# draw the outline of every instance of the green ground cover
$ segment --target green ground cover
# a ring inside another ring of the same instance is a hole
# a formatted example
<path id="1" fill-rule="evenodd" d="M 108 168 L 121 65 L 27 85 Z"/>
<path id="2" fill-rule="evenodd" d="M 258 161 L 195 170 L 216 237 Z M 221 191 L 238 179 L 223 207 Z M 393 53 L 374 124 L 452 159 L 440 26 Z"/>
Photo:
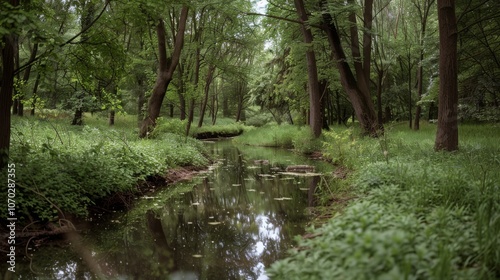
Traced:
<path id="1" fill-rule="evenodd" d="M 85 126 L 71 126 L 66 118 L 44 120 L 36 118 L 13 118 L 10 162 L 16 164 L 16 194 L 17 214 L 19 218 L 28 221 L 49 221 L 61 217 L 61 213 L 71 214 L 84 217 L 88 214 L 88 207 L 94 205 L 99 199 L 117 192 L 135 192 L 138 181 L 145 180 L 148 176 L 163 175 L 168 169 L 183 166 L 204 166 L 209 163 L 202 143 L 196 140 L 165 131 L 157 134 L 154 139 L 138 139 L 135 116 L 117 116 L 115 127 L 109 127 L 106 123 L 106 118 L 88 115 L 85 119 Z"/>
<path id="2" fill-rule="evenodd" d="M 316 238 L 299 238 L 298 249 L 292 250 L 289 257 L 274 264 L 268 271 L 272 279 L 498 279 L 500 275 L 500 149 L 500 128 L 497 124 L 460 126 L 460 151 L 452 153 L 433 152 L 436 125 L 426 124 L 417 132 L 409 130 L 406 124 L 388 126 L 385 136 L 378 139 L 360 138 L 355 130 L 349 129 L 336 130 L 324 133 L 323 153 L 335 163 L 354 170 L 347 180 L 358 198 L 351 202 L 349 206 L 319 227 L 309 229 Z"/>

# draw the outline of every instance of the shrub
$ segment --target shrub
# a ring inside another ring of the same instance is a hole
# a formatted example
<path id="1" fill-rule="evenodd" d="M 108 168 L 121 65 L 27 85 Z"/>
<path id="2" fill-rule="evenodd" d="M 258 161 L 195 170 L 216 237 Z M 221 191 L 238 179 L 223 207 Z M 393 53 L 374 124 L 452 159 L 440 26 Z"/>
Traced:
<path id="1" fill-rule="evenodd" d="M 156 126 L 152 132 L 150 133 L 149 138 L 155 138 L 164 133 L 170 133 L 180 135 L 185 135 L 186 131 L 186 128 L 187 120 L 173 119 L 167 119 L 161 117 L 157 119 Z"/>

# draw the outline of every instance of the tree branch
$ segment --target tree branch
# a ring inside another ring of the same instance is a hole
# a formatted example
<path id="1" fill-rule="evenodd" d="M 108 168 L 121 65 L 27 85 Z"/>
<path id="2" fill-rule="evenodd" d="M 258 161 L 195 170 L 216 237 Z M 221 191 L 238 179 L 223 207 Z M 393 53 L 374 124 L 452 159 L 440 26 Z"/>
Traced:
<path id="1" fill-rule="evenodd" d="M 279 20 L 285 21 L 302 25 L 305 25 L 306 23 L 300 20 L 296 20 L 279 16 L 271 15 L 267 14 L 263 14 L 251 12 L 246 12 L 245 15 L 252 16 L 260 16 L 267 17 Z M 315 28 L 322 29 L 324 28 L 320 25 L 314 24 L 307 24 L 308 25 Z"/>
<path id="2" fill-rule="evenodd" d="M 105 4 L 103 8 L 96 18 L 87 26 L 80 31 L 71 38 L 65 42 L 59 45 L 59 47 L 63 47 L 71 43 L 77 38 L 90 29 L 104 13 L 108 6 L 110 2 L 110 0 L 106 0 Z M 53 51 L 53 49 L 50 50 L 38 56 L 34 59 L 29 61 L 14 71 L 15 75 L 19 73 L 25 69 L 27 67 L 39 60 Z"/>

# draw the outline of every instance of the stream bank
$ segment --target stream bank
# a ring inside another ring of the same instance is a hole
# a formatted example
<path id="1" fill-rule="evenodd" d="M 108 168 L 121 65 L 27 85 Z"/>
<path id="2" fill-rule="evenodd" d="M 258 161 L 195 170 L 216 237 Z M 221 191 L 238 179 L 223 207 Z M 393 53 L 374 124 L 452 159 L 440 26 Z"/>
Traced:
<path id="1" fill-rule="evenodd" d="M 31 259 L 26 258 L 20 265 L 20 273 L 28 279 L 41 275 L 53 279 L 90 278 L 98 272 L 107 277 L 120 277 L 124 279 L 163 279 L 168 275 L 192 276 L 196 279 L 229 279 L 242 277 L 248 279 L 267 279 L 265 271 L 273 262 L 286 256 L 287 250 L 295 246 L 294 236 L 303 234 L 310 217 L 308 211 L 316 185 L 319 181 L 317 176 L 296 176 L 286 173 L 286 166 L 305 164 L 315 166 L 317 173 L 330 173 L 331 166 L 323 162 L 312 161 L 284 150 L 239 146 L 235 146 L 227 141 L 206 143 L 209 151 L 220 159 L 215 166 L 205 171 L 199 171 L 192 180 L 182 182 L 136 199 L 134 206 L 130 211 L 116 211 L 104 219 L 96 216 L 88 219 L 88 228 L 81 231 L 80 251 L 73 246 L 55 244 L 51 247 L 31 247 L 27 249 Z"/>

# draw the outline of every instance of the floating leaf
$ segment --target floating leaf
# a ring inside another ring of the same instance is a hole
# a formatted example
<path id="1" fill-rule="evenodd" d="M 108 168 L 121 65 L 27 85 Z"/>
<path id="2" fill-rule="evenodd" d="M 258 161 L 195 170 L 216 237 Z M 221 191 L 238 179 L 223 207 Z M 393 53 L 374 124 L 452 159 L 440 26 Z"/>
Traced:
<path id="1" fill-rule="evenodd" d="M 233 187 L 237 187 L 242 185 L 241 184 L 232 184 Z"/>
<path id="2" fill-rule="evenodd" d="M 221 224 L 221 222 L 208 222 L 209 225 L 217 225 Z"/>
<path id="3" fill-rule="evenodd" d="M 200 258 L 203 256 L 200 254 L 195 254 L 193 255 L 192 256 L 192 257 L 196 258 Z"/>
<path id="4" fill-rule="evenodd" d="M 253 189 L 248 189 L 247 191 L 251 192 L 255 192 L 257 190 Z"/>
<path id="5" fill-rule="evenodd" d="M 282 175 L 286 175 L 302 177 L 309 177 L 320 176 L 323 174 L 319 173 L 308 173 L 290 172 L 277 172 Z"/>

